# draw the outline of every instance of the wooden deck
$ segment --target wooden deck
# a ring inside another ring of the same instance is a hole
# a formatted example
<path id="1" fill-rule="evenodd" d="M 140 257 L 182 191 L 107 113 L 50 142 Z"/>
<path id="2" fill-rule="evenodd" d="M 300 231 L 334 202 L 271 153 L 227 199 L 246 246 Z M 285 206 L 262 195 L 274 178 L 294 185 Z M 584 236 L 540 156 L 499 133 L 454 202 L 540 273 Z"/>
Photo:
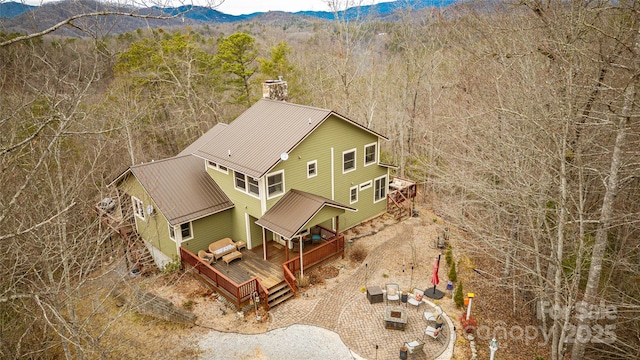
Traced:
<path id="1" fill-rule="evenodd" d="M 263 260 L 263 246 L 261 245 L 250 250 L 246 249 L 240 250 L 243 255 L 242 260 L 234 260 L 228 265 L 224 262 L 220 260 L 211 266 L 235 282 L 239 284 L 246 282 L 254 276 L 258 278 L 266 288 L 270 288 L 278 284 L 284 280 L 283 275 L 283 270 L 281 264 L 287 261 L 286 257 L 285 246 L 279 244 L 275 242 L 271 241 L 267 243 L 268 261 Z M 289 259 L 292 259 L 299 255 L 298 245 L 296 244 L 293 250 L 289 250 Z M 324 242 L 318 244 L 307 243 L 303 248 L 304 252 L 309 251 L 319 246 Z"/>

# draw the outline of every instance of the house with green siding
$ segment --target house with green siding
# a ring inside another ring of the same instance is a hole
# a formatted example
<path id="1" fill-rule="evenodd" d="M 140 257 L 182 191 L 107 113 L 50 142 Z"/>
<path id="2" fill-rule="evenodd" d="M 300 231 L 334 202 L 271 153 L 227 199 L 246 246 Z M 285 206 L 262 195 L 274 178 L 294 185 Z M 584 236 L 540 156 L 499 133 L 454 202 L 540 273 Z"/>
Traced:
<path id="1" fill-rule="evenodd" d="M 303 239 L 317 226 L 338 233 L 386 212 L 389 184 L 389 167 L 380 162 L 380 141 L 388 140 L 382 135 L 334 111 L 263 98 L 229 124 L 218 124 L 175 157 L 131 167 L 112 182 L 127 198 L 134 214 L 136 230 L 160 267 L 178 257 L 182 247 L 196 254 L 218 239 L 227 238 L 245 243 L 248 250 L 264 248 L 264 259 L 268 257 L 266 249 L 271 242 L 291 249 L 297 242 L 301 248 Z"/>

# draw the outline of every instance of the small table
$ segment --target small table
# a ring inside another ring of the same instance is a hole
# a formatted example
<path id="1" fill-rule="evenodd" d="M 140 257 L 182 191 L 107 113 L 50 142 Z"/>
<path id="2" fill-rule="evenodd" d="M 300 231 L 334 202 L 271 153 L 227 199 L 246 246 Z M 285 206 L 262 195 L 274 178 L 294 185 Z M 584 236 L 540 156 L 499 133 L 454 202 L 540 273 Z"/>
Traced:
<path id="1" fill-rule="evenodd" d="M 223 256 L 222 259 L 227 265 L 228 266 L 230 262 L 236 259 L 242 259 L 242 253 L 238 251 L 234 251 L 230 253 Z"/>
<path id="2" fill-rule="evenodd" d="M 367 298 L 370 303 L 371 304 L 376 303 L 383 302 L 383 294 L 382 289 L 378 286 L 368 286 L 366 289 L 367 294 Z"/>
<path id="3" fill-rule="evenodd" d="M 244 241 L 239 241 L 235 242 L 237 250 L 242 250 L 240 249 L 246 248 L 246 242 Z"/>
<path id="4" fill-rule="evenodd" d="M 390 329 L 404 330 L 407 323 L 407 310 L 403 308 L 397 307 L 392 307 L 388 306 L 385 310 L 384 318 L 385 324 L 385 328 Z"/>

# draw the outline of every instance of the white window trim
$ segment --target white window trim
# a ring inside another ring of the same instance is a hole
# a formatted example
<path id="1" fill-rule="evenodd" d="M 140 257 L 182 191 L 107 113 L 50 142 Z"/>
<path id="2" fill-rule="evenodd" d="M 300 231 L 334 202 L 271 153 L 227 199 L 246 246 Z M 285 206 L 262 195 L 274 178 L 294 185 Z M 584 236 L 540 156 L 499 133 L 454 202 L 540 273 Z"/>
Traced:
<path id="1" fill-rule="evenodd" d="M 345 174 L 356 170 L 357 168 L 357 150 L 358 149 L 354 148 L 342 152 L 342 173 Z M 345 169 L 345 162 L 344 158 L 345 154 L 350 153 L 352 152 L 354 153 L 353 158 L 353 163 L 354 165 L 352 169 L 346 170 Z"/>
<path id="2" fill-rule="evenodd" d="M 369 166 L 377 163 L 378 154 L 377 151 L 377 143 L 369 143 L 371 144 L 366 144 L 364 147 L 364 155 L 363 153 L 364 167 Z M 373 146 L 374 148 L 374 158 L 371 162 L 367 162 L 366 160 L 367 154 L 367 148 Z"/>
<path id="3" fill-rule="evenodd" d="M 137 217 L 141 219 L 146 221 L 146 214 L 144 206 L 144 204 L 141 200 L 134 196 L 131 196 L 133 206 L 134 214 Z"/>
<path id="4" fill-rule="evenodd" d="M 350 187 L 349 192 L 350 204 L 353 204 L 358 202 L 359 194 L 359 187 L 357 184 L 356 186 Z M 355 190 L 355 200 L 352 199 L 351 195 L 353 190 Z"/>
<path id="5" fill-rule="evenodd" d="M 359 185 L 359 190 L 362 191 L 368 189 L 372 187 L 372 180 L 367 180 L 369 181 L 364 182 Z"/>
<path id="6" fill-rule="evenodd" d="M 274 172 L 267 175 L 266 175 L 265 179 L 266 187 L 266 193 L 267 199 L 272 199 L 281 196 L 285 193 L 285 179 L 284 170 L 279 170 L 281 171 Z M 281 192 L 274 195 L 269 194 L 269 178 L 280 173 L 282 174 L 282 190 Z"/>
<path id="7" fill-rule="evenodd" d="M 318 174 L 318 169 L 317 160 L 315 160 L 307 162 L 307 178 L 309 178 L 316 177 Z M 315 168 L 315 172 L 314 174 L 310 174 L 309 171 L 309 166 L 312 164 L 314 164 Z"/>
<path id="8" fill-rule="evenodd" d="M 233 184 L 235 189 L 241 192 L 246 193 L 247 193 L 247 183 L 246 174 L 240 172 L 234 171 L 233 178 Z M 237 184 L 236 180 L 238 175 L 242 175 L 242 176 L 244 179 L 245 188 L 241 188 L 237 186 Z"/>
<path id="9" fill-rule="evenodd" d="M 385 179 L 385 186 L 383 187 L 384 191 L 384 196 L 377 200 L 376 199 L 377 192 L 374 185 L 373 197 L 373 202 L 376 203 L 386 200 L 386 197 L 388 193 L 387 190 L 388 186 L 388 182 L 387 175 L 384 175 L 374 179 L 374 183 L 375 185 L 375 182 L 381 179 Z"/>
<path id="10" fill-rule="evenodd" d="M 175 236 L 176 232 L 176 231 L 175 227 L 168 224 L 169 230 L 169 237 L 172 241 L 176 242 Z M 172 237 L 172 229 L 174 233 Z"/>
<path id="11" fill-rule="evenodd" d="M 181 241 L 179 242 L 181 242 L 190 240 L 194 238 L 192 222 L 187 222 L 189 223 L 185 223 L 174 226 L 169 225 L 168 223 L 169 231 L 169 238 L 175 242 Z M 188 224 L 189 226 L 190 237 L 186 238 L 182 238 L 182 228 L 181 228 L 183 224 Z M 170 235 L 173 229 L 174 236 Z M 176 236 L 177 233 L 180 236 Z"/>
<path id="12" fill-rule="evenodd" d="M 220 172 L 228 175 L 229 171 L 228 173 L 228 168 L 223 166 L 219 164 L 218 165 L 215 169 Z M 224 167 L 224 169 L 220 168 L 223 167 Z"/>
<path id="13" fill-rule="evenodd" d="M 237 171 L 234 171 L 233 182 L 234 188 L 238 191 L 246 194 L 255 198 L 260 199 L 260 181 L 245 174 Z M 242 175 L 244 178 L 245 185 L 245 189 L 240 188 L 236 186 L 236 174 Z M 250 192 L 249 187 L 250 189 L 249 179 L 253 179 L 257 182 L 258 194 L 254 194 L 253 192 Z"/>
<path id="14" fill-rule="evenodd" d="M 254 178 L 249 176 L 246 176 L 247 190 L 247 194 L 248 194 L 256 198 L 259 198 L 260 196 L 260 183 L 259 179 Z M 257 189 L 258 193 L 257 194 L 250 191 L 250 180 L 251 180 L 255 181 L 255 185 Z"/>
<path id="15" fill-rule="evenodd" d="M 180 231 L 181 241 L 186 241 L 190 240 L 194 238 L 192 222 L 190 222 L 188 223 L 189 227 L 189 232 L 190 236 L 186 238 L 182 238 L 182 230 L 181 226 L 184 224 L 181 224 L 178 226 Z"/>
<path id="16" fill-rule="evenodd" d="M 228 168 L 226 167 L 211 161 L 208 161 L 207 159 L 206 164 L 207 162 L 207 167 L 214 169 L 220 172 L 228 175 Z M 220 167 L 224 167 L 224 169 L 223 169 Z"/>

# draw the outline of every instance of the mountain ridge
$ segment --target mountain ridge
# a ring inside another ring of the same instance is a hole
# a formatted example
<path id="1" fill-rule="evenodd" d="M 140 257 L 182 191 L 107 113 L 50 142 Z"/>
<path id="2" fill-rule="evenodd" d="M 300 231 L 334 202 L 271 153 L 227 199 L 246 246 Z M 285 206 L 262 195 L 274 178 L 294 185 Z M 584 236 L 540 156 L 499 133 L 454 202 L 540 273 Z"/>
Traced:
<path id="1" fill-rule="evenodd" d="M 400 0 L 370 5 L 353 7 L 336 12 L 338 17 L 346 19 L 351 19 L 361 16 L 383 16 L 399 9 L 420 9 L 430 7 L 445 7 L 457 2 L 461 2 L 461 0 Z M 160 11 L 167 14 L 176 15 L 184 14 L 182 16 L 189 19 L 208 22 L 234 22 L 247 20 L 268 12 L 256 12 L 248 14 L 238 15 L 227 14 L 213 8 L 189 5 L 184 5 L 177 7 L 158 7 L 138 8 L 137 11 L 143 13 L 156 11 Z M 69 0 L 57 2 L 47 3 L 39 6 L 29 5 L 18 2 L 12 1 L 0 3 L 0 18 L 10 19 L 15 18 L 35 10 L 47 7 L 64 7 L 66 3 L 72 2 L 77 3 L 77 1 Z M 318 11 L 306 10 L 294 12 L 280 11 L 289 14 L 306 16 L 329 20 L 335 20 L 336 13 L 329 11 Z M 106 7 L 111 6 L 107 4 L 102 4 Z"/>

